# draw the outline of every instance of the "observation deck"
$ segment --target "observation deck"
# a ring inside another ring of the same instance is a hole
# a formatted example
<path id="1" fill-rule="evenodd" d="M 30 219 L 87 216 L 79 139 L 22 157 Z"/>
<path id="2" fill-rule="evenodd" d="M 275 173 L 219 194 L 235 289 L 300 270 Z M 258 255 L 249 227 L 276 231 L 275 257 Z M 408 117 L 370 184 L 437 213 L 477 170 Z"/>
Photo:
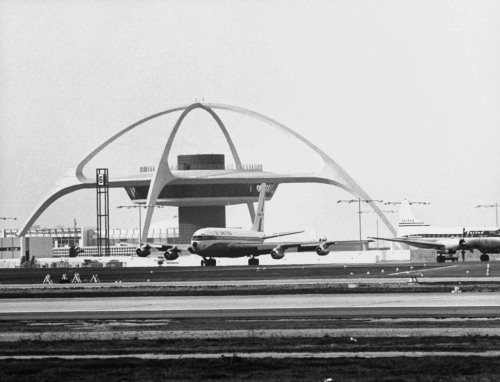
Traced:
<path id="1" fill-rule="evenodd" d="M 258 201 L 259 193 L 258 187 L 262 182 L 250 180 L 248 173 L 263 176 L 263 168 L 262 164 L 224 164 L 224 154 L 212 154 L 208 155 L 179 155 L 178 164 L 169 167 L 173 175 L 180 179 L 204 179 L 191 184 L 175 182 L 166 185 L 161 191 L 155 204 L 178 207 L 187 206 L 224 206 L 251 203 Z M 146 204 L 150 185 L 133 185 L 124 188 L 133 203 L 138 204 Z M 245 183 L 224 183 L 221 178 L 230 175 L 237 175 L 245 172 Z M 150 179 L 156 170 L 156 166 L 140 166 L 140 176 Z M 266 200 L 271 200 L 279 184 L 275 182 L 266 186 Z M 219 181 L 204 182 L 217 177 Z"/>

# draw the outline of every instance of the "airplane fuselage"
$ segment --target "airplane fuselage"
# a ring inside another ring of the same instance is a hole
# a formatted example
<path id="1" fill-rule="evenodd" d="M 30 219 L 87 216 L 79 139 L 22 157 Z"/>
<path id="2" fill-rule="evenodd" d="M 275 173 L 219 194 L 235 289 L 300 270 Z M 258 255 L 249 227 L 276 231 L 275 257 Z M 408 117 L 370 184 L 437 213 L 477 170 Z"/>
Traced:
<path id="1" fill-rule="evenodd" d="M 477 249 L 483 253 L 500 253 L 500 230 L 495 227 L 452 228 L 447 228 L 427 226 L 422 228 L 417 232 L 407 233 L 401 237 L 416 241 L 421 240 L 427 242 L 433 242 L 437 244 L 442 244 L 449 248 L 451 251 L 461 249 Z M 413 245 L 418 247 L 418 245 L 412 244 Z"/>
<path id="2" fill-rule="evenodd" d="M 426 225 L 426 226 L 407 228 L 404 230 L 400 228 L 398 232 L 398 237 L 408 237 L 415 238 L 419 237 L 427 239 L 432 239 L 462 237 L 462 236 L 465 229 L 466 236 L 483 236 L 488 234 L 492 234 L 499 229 L 495 227 L 437 227 Z"/>
<path id="3" fill-rule="evenodd" d="M 256 246 L 264 242 L 264 233 L 250 230 L 219 228 L 204 228 L 195 232 L 192 237 L 191 246 L 194 253 L 203 257 L 227 257 L 231 258 L 240 257 L 251 256 L 253 251 L 251 248 L 238 248 L 237 244 L 255 244 Z"/>
<path id="4" fill-rule="evenodd" d="M 419 248 L 434 249 L 438 252 L 437 262 L 443 262 L 447 260 L 458 261 L 457 251 L 461 251 L 462 258 L 465 262 L 465 251 L 471 251 L 477 250 L 482 253 L 480 257 L 480 261 L 489 261 L 488 253 L 500 253 L 500 229 L 497 227 L 455 227 L 451 228 L 433 227 L 416 218 L 411 211 L 410 206 L 412 203 L 406 199 L 401 202 L 400 217 L 398 226 L 397 237 L 391 238 L 375 238 L 378 239 L 400 243 Z"/>

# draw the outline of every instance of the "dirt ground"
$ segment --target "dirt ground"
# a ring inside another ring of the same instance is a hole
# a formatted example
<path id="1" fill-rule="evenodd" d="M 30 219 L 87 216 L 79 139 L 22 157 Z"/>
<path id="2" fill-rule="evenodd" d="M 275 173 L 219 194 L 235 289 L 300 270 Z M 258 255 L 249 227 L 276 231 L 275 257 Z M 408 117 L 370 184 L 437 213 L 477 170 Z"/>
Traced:
<path id="1" fill-rule="evenodd" d="M 325 381 L 329 378 L 338 381 L 500 381 L 500 318 L 478 319 L 301 319 L 255 320 L 207 319 L 143 320 L 127 321 L 100 320 L 90 321 L 21 321 L 0 323 L 0 381 L 50 381 L 62 379 L 66 381 L 254 381 Z M 161 356 L 170 357 L 162 361 Z"/>

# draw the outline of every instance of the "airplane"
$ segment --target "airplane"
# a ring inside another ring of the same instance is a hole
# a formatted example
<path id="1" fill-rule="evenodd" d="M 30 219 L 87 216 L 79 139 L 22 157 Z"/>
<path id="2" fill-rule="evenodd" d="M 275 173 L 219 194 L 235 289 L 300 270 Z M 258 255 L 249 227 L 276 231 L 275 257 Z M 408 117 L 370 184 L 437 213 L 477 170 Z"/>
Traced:
<path id="1" fill-rule="evenodd" d="M 400 217 L 398 228 L 397 237 L 393 238 L 370 237 L 373 239 L 403 243 L 414 247 L 431 249 L 435 249 L 438 254 L 436 261 L 441 264 L 447 260 L 458 261 L 457 251 L 461 252 L 463 261 L 465 261 L 465 251 L 473 252 L 474 248 L 481 252 L 480 261 L 489 261 L 489 257 L 488 253 L 500 253 L 500 229 L 497 227 L 484 227 L 464 228 L 454 227 L 450 228 L 436 227 L 431 226 L 415 218 L 410 208 L 410 202 L 405 199 L 401 204 Z"/>
<path id="2" fill-rule="evenodd" d="M 248 230 L 229 228 L 216 228 L 210 227 L 197 230 L 193 235 L 190 245 L 164 245 L 152 246 L 148 244 L 139 247 L 136 251 L 137 255 L 141 257 L 149 256 L 153 252 L 162 251 L 166 260 L 174 260 L 178 258 L 180 253 L 185 251 L 202 257 L 201 266 L 216 266 L 216 258 L 230 258 L 249 257 L 248 265 L 259 265 L 258 255 L 268 255 L 277 260 L 282 259 L 287 251 L 301 252 L 314 250 L 320 256 L 327 255 L 335 242 L 326 240 L 326 239 L 313 242 L 265 242 L 265 240 L 299 233 L 304 231 L 285 232 L 267 235 L 263 232 L 264 228 L 264 211 L 266 184 L 262 183 L 260 187 L 257 210 L 252 228 Z"/>

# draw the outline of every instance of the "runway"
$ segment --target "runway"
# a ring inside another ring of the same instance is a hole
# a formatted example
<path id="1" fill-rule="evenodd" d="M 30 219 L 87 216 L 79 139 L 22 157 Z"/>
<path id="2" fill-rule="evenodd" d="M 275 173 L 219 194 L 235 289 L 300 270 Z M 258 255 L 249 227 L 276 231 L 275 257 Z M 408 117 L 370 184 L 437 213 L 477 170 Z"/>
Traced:
<path id="1" fill-rule="evenodd" d="M 143 354 L 138 354 L 134 353 L 128 354 L 106 355 L 70 355 L 58 354 L 57 358 L 63 360 L 90 360 L 101 359 L 105 360 L 122 359 L 167 360 L 198 359 L 230 359 L 235 357 L 249 359 L 283 359 L 287 358 L 296 359 L 329 359 L 355 357 L 360 358 L 393 358 L 398 357 L 411 358 L 434 357 L 489 357 L 491 358 L 500 356 L 500 351 L 466 352 L 456 352 L 452 351 L 448 352 L 424 351 L 409 351 L 407 352 L 326 352 L 320 353 L 314 352 L 289 352 L 285 353 L 267 352 L 237 353 L 239 352 L 223 353 L 213 353 L 209 354 L 205 353 L 177 354 L 159 354 L 155 353 Z M 0 360 L 16 359 L 17 360 L 42 360 L 56 357 L 53 355 L 31 355 L 27 356 L 0 356 Z"/>
<path id="2" fill-rule="evenodd" d="M 25 319 L 45 319 L 57 317 L 63 319 L 134 319 L 179 317 L 266 317 L 270 315 L 277 316 L 304 317 L 338 316 L 353 317 L 360 316 L 367 317 L 394 316 L 399 317 L 416 316 L 449 317 L 464 316 L 471 317 L 500 315 L 500 297 L 498 293 L 466 293 L 462 294 L 424 293 L 381 293 L 377 294 L 291 295 L 214 296 L 207 297 L 201 296 L 155 297 L 72 298 L 0 299 L 0 320 Z"/>
<path id="3" fill-rule="evenodd" d="M 418 285 L 441 283 L 452 283 L 442 289 L 450 292 L 460 283 L 500 283 L 500 263 L 467 262 L 452 264 L 377 264 L 341 266 L 306 266 L 171 268 L 67 269 L 17 269 L 0 273 L 0 291 L 7 293 L 16 289 L 26 291 L 25 296 L 36 292 L 37 298 L 14 299 L 10 298 L 0 299 L 0 320 L 16 319 L 83 319 L 138 319 L 178 317 L 265 317 L 271 315 L 279 316 L 314 317 L 334 316 L 339 317 L 396 317 L 401 314 L 423 317 L 443 317 L 500 315 L 500 296 L 494 293 L 355 293 L 360 285 L 408 285 L 418 280 Z M 292 294 L 299 285 L 343 285 L 349 293 L 313 294 L 309 291 Z M 61 284 L 56 282 L 57 273 L 81 272 L 83 284 Z M 44 292 L 48 290 L 62 290 L 61 296 L 83 290 L 90 292 L 87 297 L 57 298 L 44 298 Z M 177 287 L 187 287 L 191 290 L 206 291 L 210 296 L 183 296 L 175 293 Z M 85 277 L 98 272 L 101 279 L 116 281 L 96 284 L 85 282 Z M 157 291 L 164 287 L 173 288 L 173 295 L 153 296 L 150 287 Z M 240 293 L 232 296 L 230 290 L 259 287 L 259 293 Z M 93 292 L 100 293 L 107 291 L 124 291 L 120 295 L 100 297 Z M 49 271 L 54 279 L 54 284 L 44 284 L 40 282 Z M 380 287 L 376 292 L 391 292 L 391 288 Z M 144 289 L 141 296 L 131 294 L 140 288 Z M 287 286 L 286 292 L 275 293 L 282 286 Z M 223 295 L 215 293 L 219 288 L 226 288 Z M 32 282 L 39 279 L 37 284 L 19 282 Z"/>

